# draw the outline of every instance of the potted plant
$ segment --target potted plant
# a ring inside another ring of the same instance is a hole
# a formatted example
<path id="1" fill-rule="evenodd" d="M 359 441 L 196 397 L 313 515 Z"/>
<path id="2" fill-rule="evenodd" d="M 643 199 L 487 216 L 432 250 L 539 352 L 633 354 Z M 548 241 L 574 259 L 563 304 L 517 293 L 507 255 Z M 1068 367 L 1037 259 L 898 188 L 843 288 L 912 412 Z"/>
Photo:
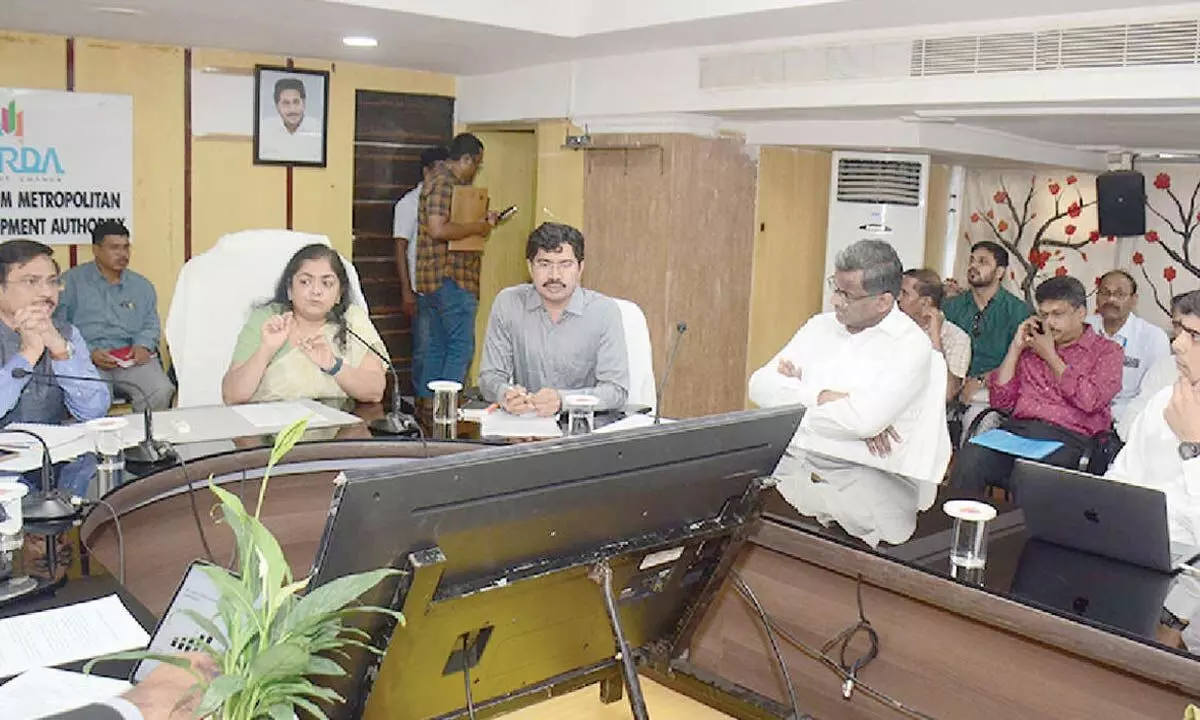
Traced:
<path id="1" fill-rule="evenodd" d="M 220 673 L 213 679 L 197 676 L 197 689 L 203 694 L 196 715 L 223 720 L 292 719 L 300 708 L 317 718 L 326 718 L 318 702 L 345 702 L 334 690 L 315 684 L 311 678 L 344 676 L 346 672 L 334 657 L 348 657 L 343 649 L 352 646 L 380 655 L 380 649 L 371 646 L 369 633 L 347 623 L 357 613 L 384 613 L 404 622 L 403 615 L 387 608 L 351 605 L 358 597 L 398 570 L 386 568 L 343 577 L 303 594 L 310 577 L 295 581 L 277 540 L 259 519 L 272 469 L 300 438 L 308 424 L 304 418 L 278 433 L 265 469 L 254 514 L 249 515 L 239 497 L 208 483 L 220 503 L 213 509 L 235 534 L 237 551 L 237 573 L 213 564 L 202 568 L 218 589 L 217 621 L 184 610 L 215 642 L 202 650 L 212 658 Z M 187 659 L 144 651 L 108 655 L 87 663 L 85 673 L 101 660 L 156 660 L 192 670 Z"/>

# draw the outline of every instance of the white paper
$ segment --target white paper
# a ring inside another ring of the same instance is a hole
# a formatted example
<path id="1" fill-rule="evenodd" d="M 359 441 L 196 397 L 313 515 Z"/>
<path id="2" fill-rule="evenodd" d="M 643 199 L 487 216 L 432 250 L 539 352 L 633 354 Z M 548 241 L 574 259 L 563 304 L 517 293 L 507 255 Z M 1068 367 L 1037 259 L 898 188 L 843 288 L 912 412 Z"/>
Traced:
<path id="1" fill-rule="evenodd" d="M 49 425 L 30 423 L 15 423 L 7 426 L 11 429 L 24 429 L 35 433 L 44 440 L 49 447 L 53 448 L 73 442 L 85 436 L 88 431 L 81 425 Z M 0 448 L 20 451 L 42 445 L 36 439 L 23 433 L 0 432 Z"/>
<path id="2" fill-rule="evenodd" d="M 36 667 L 47 667 L 127 650 L 145 648 L 150 638 L 115 594 L 103 598 L 58 608 L 8 618 L 0 619 L 0 677 L 9 677 Z"/>
<path id="3" fill-rule="evenodd" d="M 32 668 L 0 687 L 0 707 L 6 720 L 30 720 L 64 712 L 119 695 L 132 687 L 129 682 L 95 675 L 90 675 L 51 668 Z"/>
<path id="4" fill-rule="evenodd" d="M 620 431 L 650 427 L 654 425 L 654 419 L 652 415 L 638 413 L 628 416 L 622 419 L 598 428 L 593 432 L 600 433 L 611 433 Z M 665 424 L 671 423 L 676 421 L 666 418 L 660 418 L 660 423 Z"/>
<path id="5" fill-rule="evenodd" d="M 555 416 L 540 417 L 533 413 L 517 416 L 508 413 L 502 410 L 496 410 L 483 417 L 481 424 L 481 436 L 488 437 L 538 438 L 558 438 L 563 434 Z"/>
<path id="6" fill-rule="evenodd" d="M 257 428 L 270 429 L 281 429 L 300 419 L 314 417 L 313 410 L 296 403 L 283 402 L 279 403 L 263 403 L 232 406 L 232 410 Z"/>

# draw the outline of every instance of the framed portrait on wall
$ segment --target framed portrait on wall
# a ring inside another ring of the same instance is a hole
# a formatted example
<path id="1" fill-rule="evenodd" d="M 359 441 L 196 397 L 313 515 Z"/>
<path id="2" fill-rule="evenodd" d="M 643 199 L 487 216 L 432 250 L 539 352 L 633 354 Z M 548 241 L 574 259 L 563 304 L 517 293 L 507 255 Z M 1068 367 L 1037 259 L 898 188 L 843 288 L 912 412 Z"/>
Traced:
<path id="1" fill-rule="evenodd" d="M 253 148 L 255 165 L 287 165 L 317 167 L 326 167 L 329 94 L 329 72 L 260 65 L 255 67 L 255 97 Z"/>

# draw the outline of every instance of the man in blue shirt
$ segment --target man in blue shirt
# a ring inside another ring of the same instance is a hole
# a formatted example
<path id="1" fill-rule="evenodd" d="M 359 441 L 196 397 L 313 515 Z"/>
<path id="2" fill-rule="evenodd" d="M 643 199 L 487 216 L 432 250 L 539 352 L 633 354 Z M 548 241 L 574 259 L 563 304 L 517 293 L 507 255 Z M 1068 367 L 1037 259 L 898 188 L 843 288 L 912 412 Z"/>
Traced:
<path id="1" fill-rule="evenodd" d="M 157 355 L 161 332 L 155 288 L 145 277 L 128 269 L 131 252 L 129 230 L 120 222 L 106 221 L 97 225 L 93 232 L 93 262 L 74 267 L 64 275 L 64 288 L 56 316 L 78 327 L 90 349 L 91 360 L 104 376 L 118 382 L 117 393 L 124 396 L 128 391 L 120 386 L 134 386 L 142 391 L 128 393 L 135 411 L 142 412 L 147 401 L 153 410 L 164 410 L 170 407 L 176 389 L 165 373 Z"/>
<path id="2" fill-rule="evenodd" d="M 0 413 L 0 427 L 15 422 L 58 424 L 64 422 L 68 413 L 81 422 L 105 416 L 111 403 L 110 390 L 106 383 L 60 379 L 55 375 L 70 375 L 99 378 L 79 329 L 53 316 L 61 289 L 59 270 L 49 246 L 30 240 L 16 239 L 0 244 Z M 13 377 L 16 370 L 32 371 L 38 376 Z"/>

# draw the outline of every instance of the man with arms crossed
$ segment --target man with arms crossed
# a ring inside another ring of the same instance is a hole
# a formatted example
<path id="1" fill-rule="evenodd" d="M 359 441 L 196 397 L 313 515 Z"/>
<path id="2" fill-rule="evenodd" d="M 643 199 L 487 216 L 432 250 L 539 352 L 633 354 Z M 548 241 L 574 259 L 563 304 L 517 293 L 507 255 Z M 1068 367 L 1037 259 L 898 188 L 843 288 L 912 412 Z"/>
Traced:
<path id="1" fill-rule="evenodd" d="M 624 408 L 630 384 L 627 352 L 620 309 L 612 298 L 579 286 L 584 264 L 584 237 L 578 229 L 559 223 L 543 223 L 528 238 L 526 253 L 532 283 L 506 288 L 495 299 L 487 327 L 479 380 L 480 389 L 485 399 L 516 415 L 534 412 L 545 417 L 559 412 L 565 396 L 581 393 L 599 398 L 598 410 Z"/>
<path id="2" fill-rule="evenodd" d="M 902 265 L 894 249 L 886 241 L 862 240 L 838 253 L 832 283 L 834 312 L 813 316 L 778 354 L 752 375 L 749 386 L 750 400 L 762 407 L 798 404 L 807 408 L 800 426 L 774 474 L 781 494 L 799 511 L 824 523 L 836 521 L 848 532 L 870 544 L 904 542 L 915 529 L 916 512 L 931 503 L 950 457 L 945 408 L 945 363 L 923 331 L 897 305 L 902 283 Z M 863 474 L 862 464 L 887 472 Z M 855 463 L 846 474 L 846 462 Z"/>

